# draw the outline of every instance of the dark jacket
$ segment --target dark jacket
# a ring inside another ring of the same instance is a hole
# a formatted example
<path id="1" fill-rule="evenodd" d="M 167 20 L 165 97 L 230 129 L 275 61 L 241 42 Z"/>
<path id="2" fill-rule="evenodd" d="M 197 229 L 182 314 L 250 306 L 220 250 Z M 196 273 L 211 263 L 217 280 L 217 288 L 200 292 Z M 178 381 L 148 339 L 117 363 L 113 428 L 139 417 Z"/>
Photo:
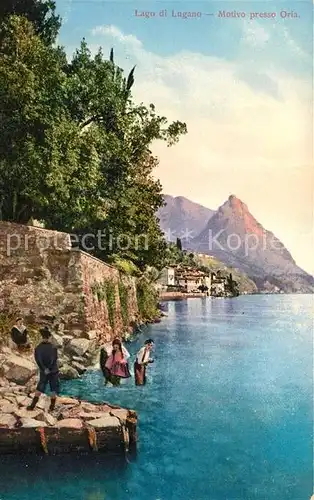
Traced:
<path id="1" fill-rule="evenodd" d="M 106 377 L 107 377 L 109 372 L 107 368 L 105 366 L 106 362 L 108 358 L 108 354 L 106 350 L 103 348 L 101 348 L 100 353 L 100 367 L 105 378 Z"/>
<path id="2" fill-rule="evenodd" d="M 27 344 L 27 332 L 26 328 L 22 333 L 17 327 L 14 326 L 11 331 L 11 337 L 13 342 L 17 345 L 23 345 Z"/>
<path id="3" fill-rule="evenodd" d="M 42 342 L 35 348 L 35 359 L 40 371 L 44 372 L 48 369 L 50 373 L 58 373 L 58 354 L 57 349 L 54 345 L 49 342 Z"/>

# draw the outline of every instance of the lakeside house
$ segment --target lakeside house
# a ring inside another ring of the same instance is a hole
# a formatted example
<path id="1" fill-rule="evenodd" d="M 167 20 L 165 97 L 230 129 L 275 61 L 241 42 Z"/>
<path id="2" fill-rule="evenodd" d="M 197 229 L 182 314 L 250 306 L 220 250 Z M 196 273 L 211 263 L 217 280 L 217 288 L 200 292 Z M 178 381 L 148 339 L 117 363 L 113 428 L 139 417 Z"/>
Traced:
<path id="1" fill-rule="evenodd" d="M 175 264 L 170 266 L 165 267 L 162 271 L 156 287 L 159 291 L 170 292 L 178 292 L 190 294 L 200 294 L 205 292 L 209 295 L 215 297 L 233 296 L 234 294 L 230 288 L 230 277 L 223 275 L 221 270 L 204 272 L 195 267 L 191 267 L 179 264 Z"/>
<path id="2" fill-rule="evenodd" d="M 175 286 L 175 271 L 174 267 L 170 266 L 166 266 L 161 272 L 161 274 L 158 281 L 161 286 L 162 287 L 166 288 Z"/>
<path id="3" fill-rule="evenodd" d="M 209 292 L 211 285 L 211 279 L 210 274 L 207 274 L 194 268 L 177 268 L 175 273 L 175 277 L 176 285 L 181 288 L 184 292 L 189 293 L 195 293 L 200 292 L 200 286 L 206 287 Z"/>
<path id="4" fill-rule="evenodd" d="M 221 275 L 220 271 L 217 271 L 217 273 L 213 272 L 211 274 L 211 295 L 214 296 L 224 296 L 226 293 L 227 278 Z"/>
<path id="5" fill-rule="evenodd" d="M 168 266 L 164 268 L 158 281 L 159 288 L 165 291 L 170 290 L 174 291 L 174 290 L 186 293 L 202 293 L 199 287 L 204 286 L 204 291 L 210 293 L 211 285 L 211 274 L 203 272 L 193 267 L 182 266 L 178 265 L 174 265 L 172 266 Z"/>

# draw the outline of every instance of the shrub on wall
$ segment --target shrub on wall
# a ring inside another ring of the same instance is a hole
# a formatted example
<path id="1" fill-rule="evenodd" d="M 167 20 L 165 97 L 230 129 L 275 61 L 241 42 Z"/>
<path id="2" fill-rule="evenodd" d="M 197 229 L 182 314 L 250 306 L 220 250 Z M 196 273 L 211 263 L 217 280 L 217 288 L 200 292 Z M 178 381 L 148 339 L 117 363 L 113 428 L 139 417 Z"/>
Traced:
<path id="1" fill-rule="evenodd" d="M 105 286 L 106 302 L 108 311 L 109 321 L 110 324 L 112 328 L 114 328 L 115 322 L 116 307 L 115 306 L 115 284 L 112 280 L 108 281 L 105 282 Z"/>
<path id="2" fill-rule="evenodd" d="M 137 298 L 138 308 L 142 319 L 147 320 L 152 320 L 158 316 L 158 311 L 157 307 L 158 301 L 158 295 L 156 291 L 153 286 L 144 280 L 139 280 L 137 284 L 137 289 L 136 287 L 137 294 Z"/>
<path id="3" fill-rule="evenodd" d="M 93 293 L 97 298 L 99 302 L 106 301 L 108 312 L 109 322 L 111 327 L 114 328 L 115 322 L 116 307 L 115 298 L 115 294 L 116 286 L 114 280 L 107 280 L 102 283 L 95 283 L 91 288 Z"/>
<path id="4" fill-rule="evenodd" d="M 140 276 L 141 273 L 137 266 L 131 261 L 126 259 L 122 259 L 122 258 L 114 254 L 110 260 L 110 263 L 121 272 L 127 275 L 132 276 Z"/>
<path id="5" fill-rule="evenodd" d="M 123 323 L 124 326 L 128 326 L 129 322 L 128 303 L 128 293 L 126 285 L 124 284 L 122 280 L 120 280 L 119 283 L 119 294 L 121 310 L 121 314 Z"/>

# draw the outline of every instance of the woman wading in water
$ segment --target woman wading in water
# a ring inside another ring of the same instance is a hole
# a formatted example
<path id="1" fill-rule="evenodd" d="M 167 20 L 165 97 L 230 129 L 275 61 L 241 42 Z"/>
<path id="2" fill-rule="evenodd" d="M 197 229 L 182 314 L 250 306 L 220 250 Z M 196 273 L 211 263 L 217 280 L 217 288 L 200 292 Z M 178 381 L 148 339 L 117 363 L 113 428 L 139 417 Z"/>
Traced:
<path id="1" fill-rule="evenodd" d="M 131 376 L 128 365 L 128 360 L 130 356 L 126 349 L 122 345 L 121 341 L 119 339 L 115 339 L 112 343 L 112 352 L 104 363 L 105 353 L 105 349 L 101 349 L 101 367 L 106 380 L 105 385 L 109 382 L 116 386 L 120 385 L 121 378 L 128 378 Z"/>
<path id="2" fill-rule="evenodd" d="M 146 385 L 146 371 L 147 365 L 154 362 L 154 360 L 150 358 L 150 354 L 154 344 L 153 339 L 149 339 L 145 341 L 144 345 L 137 354 L 135 363 L 134 363 L 135 385 Z"/>

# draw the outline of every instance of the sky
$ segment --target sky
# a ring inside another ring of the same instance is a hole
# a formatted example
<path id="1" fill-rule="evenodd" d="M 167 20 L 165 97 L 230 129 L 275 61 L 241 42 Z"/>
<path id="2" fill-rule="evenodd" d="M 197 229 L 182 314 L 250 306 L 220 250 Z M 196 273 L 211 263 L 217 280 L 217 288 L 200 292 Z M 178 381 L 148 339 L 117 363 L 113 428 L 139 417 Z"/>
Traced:
<path id="1" fill-rule="evenodd" d="M 240 198 L 259 222 L 278 237 L 290 251 L 299 266 L 314 275 L 313 177 L 313 0 L 288 2 L 239 2 L 159 1 L 57 0 L 57 9 L 64 21 L 58 42 L 66 47 L 69 58 L 84 36 L 93 53 L 101 46 L 107 55 L 113 46 L 116 62 L 127 72 L 136 64 L 134 95 L 136 102 L 154 103 L 159 114 L 166 116 L 170 120 L 186 121 L 188 132 L 174 148 L 168 148 L 162 143 L 154 143 L 152 150 L 160 159 L 158 170 L 154 173 L 162 182 L 164 193 L 176 196 L 184 196 L 209 208 L 216 209 L 233 193 Z M 194 17 L 183 19 L 182 12 L 194 12 Z"/>

